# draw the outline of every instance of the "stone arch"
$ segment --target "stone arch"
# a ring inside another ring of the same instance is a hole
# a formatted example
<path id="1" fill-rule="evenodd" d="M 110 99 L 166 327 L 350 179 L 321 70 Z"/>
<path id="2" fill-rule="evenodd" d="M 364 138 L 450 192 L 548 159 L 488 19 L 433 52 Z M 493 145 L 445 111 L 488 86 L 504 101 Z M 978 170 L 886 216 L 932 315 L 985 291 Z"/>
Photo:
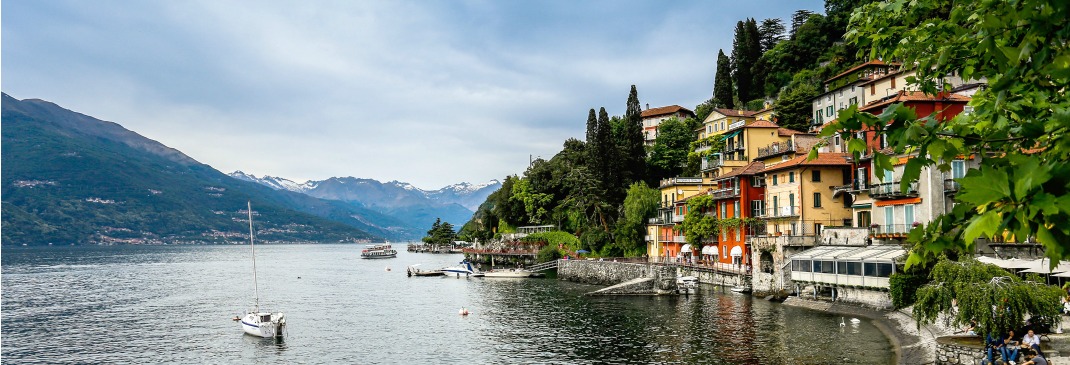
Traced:
<path id="1" fill-rule="evenodd" d="M 764 250 L 760 251 L 759 264 L 759 268 L 761 272 L 771 274 L 774 272 L 774 260 L 771 252 Z"/>

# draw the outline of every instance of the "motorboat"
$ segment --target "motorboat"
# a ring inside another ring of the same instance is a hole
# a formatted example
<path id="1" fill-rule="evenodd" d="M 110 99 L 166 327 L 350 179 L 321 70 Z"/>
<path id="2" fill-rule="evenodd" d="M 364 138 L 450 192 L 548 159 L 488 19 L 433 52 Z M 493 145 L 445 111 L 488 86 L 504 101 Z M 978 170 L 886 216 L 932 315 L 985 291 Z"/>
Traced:
<path id="1" fill-rule="evenodd" d="M 417 267 L 421 264 L 416 264 L 414 265 L 410 265 L 407 269 L 407 276 L 411 277 L 414 276 L 420 277 L 423 276 L 442 276 L 446 274 L 440 270 L 422 270 Z"/>
<path id="2" fill-rule="evenodd" d="M 361 251 L 361 257 L 364 259 L 374 259 L 395 258 L 397 255 L 397 251 L 392 248 L 390 244 L 385 243 L 383 244 L 368 245 Z"/>
<path id="3" fill-rule="evenodd" d="M 266 312 L 261 311 L 259 307 L 259 299 L 256 270 L 254 235 L 251 206 L 251 202 L 247 203 L 250 237 L 250 244 L 253 269 L 254 297 L 254 308 L 246 313 L 244 317 L 235 317 L 234 320 L 240 323 L 244 333 L 264 338 L 283 338 L 286 321 L 284 314 L 280 312 L 276 313 Z"/>
<path id="4" fill-rule="evenodd" d="M 527 278 L 533 276 L 533 272 L 523 269 L 509 269 L 507 270 L 494 270 L 483 272 L 483 277 L 490 278 Z"/>
<path id="5" fill-rule="evenodd" d="M 735 286 L 730 289 L 730 290 L 737 293 L 748 294 L 752 292 L 751 288 L 747 286 Z"/>
<path id="6" fill-rule="evenodd" d="M 471 263 L 466 260 L 460 262 L 459 265 L 455 266 L 446 267 L 440 270 L 446 275 L 452 275 L 459 276 L 463 275 L 467 277 L 476 276 L 482 276 L 485 274 L 478 271 L 472 267 Z"/>
<path id="7" fill-rule="evenodd" d="M 676 278 L 677 290 L 677 294 L 691 294 L 696 292 L 698 287 L 699 281 L 698 277 L 694 276 L 679 276 Z"/>

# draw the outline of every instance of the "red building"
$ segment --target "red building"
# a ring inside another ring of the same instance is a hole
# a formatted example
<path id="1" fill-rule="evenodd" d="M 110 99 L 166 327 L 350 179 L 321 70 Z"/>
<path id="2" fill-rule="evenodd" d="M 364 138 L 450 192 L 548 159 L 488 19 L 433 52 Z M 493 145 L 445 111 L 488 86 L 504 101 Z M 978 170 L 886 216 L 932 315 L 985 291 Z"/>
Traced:
<path id="1" fill-rule="evenodd" d="M 714 214 L 719 220 L 753 218 L 760 216 L 765 196 L 764 178 L 754 176 L 765 168 L 764 164 L 758 161 L 754 161 L 749 164 L 717 177 L 712 181 L 718 186 L 709 193 L 715 202 Z M 747 242 L 747 238 L 755 233 L 753 229 L 745 225 L 740 225 L 736 227 L 723 227 L 717 238 L 717 261 L 726 264 L 744 264 L 750 262 L 751 249 Z M 759 229 L 765 228 L 763 223 Z"/>

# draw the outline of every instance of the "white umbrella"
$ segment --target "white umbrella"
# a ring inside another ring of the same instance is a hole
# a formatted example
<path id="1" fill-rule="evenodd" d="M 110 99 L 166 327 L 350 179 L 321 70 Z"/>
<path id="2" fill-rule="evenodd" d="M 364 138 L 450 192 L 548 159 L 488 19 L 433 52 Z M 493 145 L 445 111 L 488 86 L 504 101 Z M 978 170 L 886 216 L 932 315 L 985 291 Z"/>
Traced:
<path id="1" fill-rule="evenodd" d="M 1051 268 L 1048 259 L 1044 259 L 1042 263 L 1036 267 L 1030 268 L 1022 272 L 1033 273 L 1050 274 L 1066 272 L 1070 272 L 1070 261 L 1060 261 L 1058 265 L 1055 268 Z"/>
<path id="2" fill-rule="evenodd" d="M 1006 260 L 1003 265 L 998 265 L 1007 269 L 1024 269 L 1031 268 L 1036 265 L 1039 260 L 1024 260 L 1016 258 L 1011 258 L 1013 259 Z"/>
<path id="3" fill-rule="evenodd" d="M 1061 272 L 1059 273 L 1054 274 L 1051 276 L 1059 277 L 1063 277 L 1070 278 L 1070 272 Z"/>

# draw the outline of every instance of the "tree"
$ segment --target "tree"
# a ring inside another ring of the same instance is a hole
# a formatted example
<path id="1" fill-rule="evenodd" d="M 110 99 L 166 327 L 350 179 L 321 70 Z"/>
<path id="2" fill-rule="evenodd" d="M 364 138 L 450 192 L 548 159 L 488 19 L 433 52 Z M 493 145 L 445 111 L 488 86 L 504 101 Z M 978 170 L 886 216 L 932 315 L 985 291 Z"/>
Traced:
<path id="1" fill-rule="evenodd" d="M 1051 325 L 1060 318 L 1060 300 L 1065 294 L 1059 287 L 1047 285 L 1036 281 L 1024 280 L 994 265 L 981 263 L 974 260 L 959 262 L 942 259 L 934 267 L 930 276 L 931 282 L 917 290 L 917 298 L 913 311 L 914 318 L 919 324 L 935 322 L 941 315 L 949 316 L 953 326 L 961 326 L 975 319 L 980 329 L 989 334 L 998 334 L 1020 328 L 1027 315 Z"/>
<path id="2" fill-rule="evenodd" d="M 819 95 L 815 89 L 809 84 L 799 84 L 792 88 L 784 90 L 777 99 L 774 105 L 775 109 L 775 118 L 780 126 L 800 131 L 807 131 L 810 125 L 813 99 Z"/>
<path id="3" fill-rule="evenodd" d="M 796 37 L 797 31 L 803 24 L 805 24 L 810 17 L 814 12 L 807 10 L 801 9 L 794 12 L 791 18 L 791 33 L 790 37 L 793 39 Z"/>
<path id="4" fill-rule="evenodd" d="M 423 242 L 436 245 L 448 245 L 457 240 L 457 236 L 452 225 L 447 222 L 441 222 L 441 218 L 436 218 L 436 220 L 432 225 L 431 229 L 427 231 L 427 235 L 422 240 Z"/>
<path id="5" fill-rule="evenodd" d="M 648 162 L 650 174 L 654 176 L 651 180 L 656 181 L 666 177 L 676 176 L 680 174 L 687 162 L 687 156 L 691 149 L 691 144 L 695 139 L 695 134 L 686 123 L 674 117 L 662 122 L 659 126 L 659 134 L 654 143 Z"/>
<path id="6" fill-rule="evenodd" d="M 729 58 L 724 54 L 723 50 L 719 50 L 717 61 L 717 67 L 715 77 L 714 94 L 713 98 L 716 106 L 730 109 L 734 108 L 732 70 L 732 66 Z"/>
<path id="7" fill-rule="evenodd" d="M 763 20 L 758 29 L 761 53 L 763 53 L 774 48 L 780 41 L 784 39 L 784 34 L 786 29 L 782 19 L 778 18 L 768 18 Z"/>
<path id="8" fill-rule="evenodd" d="M 626 257 L 640 256 L 645 253 L 645 242 L 643 238 L 646 233 L 646 220 L 655 216 L 660 198 L 660 192 L 641 182 L 635 182 L 629 188 L 622 207 L 622 216 L 618 221 L 615 236 L 615 245 L 610 255 L 622 255 Z"/>
<path id="9" fill-rule="evenodd" d="M 702 122 L 716 107 L 716 101 L 712 98 L 711 98 L 697 105 L 694 109 L 696 116 L 695 118 L 698 122 L 700 126 Z"/>
<path id="10" fill-rule="evenodd" d="M 851 107 L 840 112 L 837 122 L 822 130 L 823 137 L 838 133 L 847 140 L 856 159 L 865 151 L 864 144 L 850 139 L 855 131 L 866 130 L 885 134 L 895 154 L 913 153 L 918 156 L 907 161 L 901 181 L 903 188 L 919 178 L 921 168 L 936 167 L 944 171 L 950 170 L 950 162 L 967 155 L 978 160 L 980 168 L 968 171 L 966 176 L 957 180 L 961 187 L 953 211 L 910 233 L 909 241 L 916 244 L 906 265 L 930 265 L 946 251 L 973 253 L 975 239 L 998 236 L 1017 242 L 1034 239 L 1043 245 L 1053 264 L 1070 256 L 1070 193 L 1070 165 L 1067 160 L 1070 155 L 1070 98 L 1065 97 L 1070 85 L 1070 28 L 1065 25 L 1065 14 L 1070 13 L 1070 2 L 1051 0 L 954 2 L 919 0 L 910 2 L 888 1 L 865 5 L 854 13 L 846 39 L 873 58 L 894 59 L 916 67 L 916 76 L 907 81 L 927 93 L 946 92 L 949 86 L 942 82 L 944 76 L 954 74 L 966 80 L 986 79 L 989 84 L 971 97 L 972 112 L 960 114 L 950 120 L 938 120 L 935 115 L 919 116 L 900 104 L 892 104 L 878 117 Z M 891 157 L 878 153 L 873 156 L 875 169 L 891 169 Z"/>
<path id="11" fill-rule="evenodd" d="M 550 211 L 553 197 L 551 194 L 537 192 L 532 186 L 530 177 L 517 181 L 512 188 L 513 191 L 511 199 L 518 201 L 523 205 L 527 218 L 525 223 L 538 224 L 545 223 Z M 544 162 L 539 164 L 546 164 Z"/>
<path id="12" fill-rule="evenodd" d="M 624 133 L 618 145 L 620 153 L 619 158 L 622 164 L 620 168 L 622 175 L 618 188 L 621 193 L 634 181 L 642 180 L 645 175 L 646 154 L 642 132 L 641 108 L 635 85 L 632 84 L 626 104 L 626 110 L 623 120 L 625 124 Z M 619 197 L 623 199 L 623 193 Z M 620 199 L 615 201 L 619 203 Z"/>
<path id="13" fill-rule="evenodd" d="M 736 88 L 736 95 L 740 101 L 745 102 L 751 99 L 753 90 L 752 86 L 753 76 L 751 68 L 756 59 L 752 59 L 751 38 L 748 22 L 739 21 L 736 26 L 732 54 L 732 74 L 733 82 Z"/>
<path id="14" fill-rule="evenodd" d="M 707 239 L 714 237 L 719 233 L 717 219 L 706 212 L 714 207 L 715 203 L 710 195 L 699 195 L 690 198 L 687 202 L 688 211 L 681 225 L 681 227 L 684 232 L 686 241 L 693 245 L 699 245 Z"/>

